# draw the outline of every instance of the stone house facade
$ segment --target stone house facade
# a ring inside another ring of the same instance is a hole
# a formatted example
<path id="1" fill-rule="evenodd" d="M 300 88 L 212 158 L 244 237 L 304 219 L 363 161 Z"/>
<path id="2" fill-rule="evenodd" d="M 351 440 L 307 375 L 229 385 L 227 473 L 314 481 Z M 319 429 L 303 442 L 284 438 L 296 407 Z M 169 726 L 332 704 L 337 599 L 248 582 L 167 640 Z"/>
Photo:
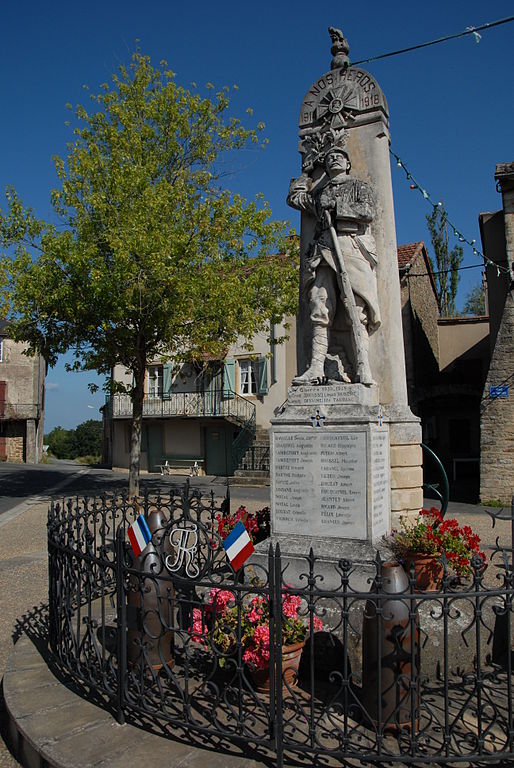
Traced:
<path id="1" fill-rule="evenodd" d="M 423 241 L 398 246 L 398 262 L 401 296 L 402 322 L 406 363 L 407 385 L 409 405 L 416 414 L 420 416 L 421 404 L 426 396 L 427 388 L 436 380 L 439 373 L 439 331 L 438 326 L 439 308 L 433 274 L 425 245 Z"/>
<path id="2" fill-rule="evenodd" d="M 483 501 L 496 500 L 509 504 L 514 493 L 514 300 L 513 292 L 514 268 L 514 162 L 497 164 L 495 175 L 498 189 L 502 196 L 502 209 L 496 212 L 480 214 L 479 221 L 484 254 L 489 261 L 486 272 L 491 325 L 490 342 L 490 363 L 481 398 L 480 415 L 481 439 L 480 496 Z"/>
<path id="3" fill-rule="evenodd" d="M 198 463 L 200 473 L 231 476 L 240 464 L 265 473 L 269 468 L 269 442 L 267 432 L 271 418 L 287 398 L 287 386 L 296 372 L 296 360 L 294 322 L 288 340 L 278 344 L 269 343 L 265 334 L 258 334 L 252 340 L 251 353 L 241 341 L 230 347 L 224 362 L 212 361 L 200 366 L 184 365 L 177 373 L 170 362 L 154 361 L 148 366 L 144 400 L 141 470 L 154 472 L 167 462 L 172 471 L 183 471 Z M 104 457 L 115 468 L 127 468 L 129 464 L 131 403 L 128 395 L 114 395 L 104 408 Z M 130 384 L 131 374 L 118 365 L 112 374 L 116 381 Z M 279 338 L 285 334 L 284 324 L 274 326 L 272 337 Z"/>
<path id="4" fill-rule="evenodd" d="M 471 501 L 477 501 L 479 490 L 480 432 L 480 402 L 484 383 L 489 364 L 489 316 L 444 318 L 440 317 L 435 283 L 430 261 L 423 242 L 399 246 L 398 254 L 409 405 L 422 420 L 423 442 L 431 448 L 441 460 L 449 478 L 453 498 Z"/>
<path id="5" fill-rule="evenodd" d="M 44 409 L 44 395 L 46 364 L 44 358 L 39 355 L 30 357 L 23 353 L 27 348 L 26 344 L 16 342 L 9 338 L 7 324 L 0 320 L 0 461 L 14 462 L 38 463 L 43 451 Z"/>

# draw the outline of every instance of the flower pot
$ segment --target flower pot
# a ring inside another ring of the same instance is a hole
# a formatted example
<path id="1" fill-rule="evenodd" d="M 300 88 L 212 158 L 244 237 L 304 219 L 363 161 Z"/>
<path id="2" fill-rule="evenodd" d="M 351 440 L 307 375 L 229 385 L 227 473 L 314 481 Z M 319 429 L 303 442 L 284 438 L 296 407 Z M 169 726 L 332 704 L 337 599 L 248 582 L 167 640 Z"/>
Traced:
<path id="1" fill-rule="evenodd" d="M 291 645 L 282 647 L 282 673 L 283 689 L 287 691 L 286 684 L 290 687 L 297 685 L 298 677 L 298 670 L 305 641 Z M 258 692 L 270 694 L 270 680 L 269 665 L 262 669 L 251 670 L 251 675 L 254 689 Z"/>
<path id="2" fill-rule="evenodd" d="M 415 592 L 430 591 L 437 591 L 441 589 L 444 572 L 443 566 L 439 559 L 439 555 L 414 552 L 407 552 L 402 559 L 402 563 L 408 577 L 410 578 L 412 563 L 414 566 L 414 575 L 416 579 L 415 588 Z"/>

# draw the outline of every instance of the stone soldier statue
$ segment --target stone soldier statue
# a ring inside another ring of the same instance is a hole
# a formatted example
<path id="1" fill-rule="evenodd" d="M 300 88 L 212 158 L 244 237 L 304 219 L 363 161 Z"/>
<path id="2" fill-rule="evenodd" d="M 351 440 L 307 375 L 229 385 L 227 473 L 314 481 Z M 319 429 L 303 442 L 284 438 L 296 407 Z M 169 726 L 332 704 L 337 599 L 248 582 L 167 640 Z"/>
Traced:
<path id="1" fill-rule="evenodd" d="M 305 372 L 293 379 L 293 384 L 315 384 L 324 379 L 325 362 L 329 346 L 329 334 L 339 303 L 343 304 L 345 321 L 350 330 L 353 380 L 369 386 L 374 383 L 368 359 L 369 337 L 380 325 L 375 267 L 377 263 L 376 247 L 369 225 L 374 216 L 375 206 L 371 187 L 365 182 L 349 175 L 351 166 L 347 152 L 337 144 L 332 144 L 316 161 L 324 163 L 325 177 L 320 183 L 314 185 L 312 173 L 304 173 L 298 178 L 292 180 L 287 200 L 290 206 L 314 215 L 316 220 L 314 239 L 309 248 L 304 267 L 302 290 L 308 300 L 312 332 L 310 365 Z M 347 372 L 342 372 L 343 381 L 350 381 Z"/>

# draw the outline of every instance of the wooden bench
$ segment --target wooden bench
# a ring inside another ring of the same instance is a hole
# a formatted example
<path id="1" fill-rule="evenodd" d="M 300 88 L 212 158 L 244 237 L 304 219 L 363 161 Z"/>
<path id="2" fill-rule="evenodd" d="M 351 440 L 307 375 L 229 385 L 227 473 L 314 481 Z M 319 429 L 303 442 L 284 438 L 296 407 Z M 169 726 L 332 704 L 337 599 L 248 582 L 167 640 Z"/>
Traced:
<path id="1" fill-rule="evenodd" d="M 163 462 L 156 465 L 159 467 L 161 475 L 170 475 L 174 474 L 173 470 L 184 469 L 189 469 L 189 476 L 198 476 L 203 468 L 205 461 L 202 457 L 196 456 L 179 457 L 177 456 L 163 456 Z"/>

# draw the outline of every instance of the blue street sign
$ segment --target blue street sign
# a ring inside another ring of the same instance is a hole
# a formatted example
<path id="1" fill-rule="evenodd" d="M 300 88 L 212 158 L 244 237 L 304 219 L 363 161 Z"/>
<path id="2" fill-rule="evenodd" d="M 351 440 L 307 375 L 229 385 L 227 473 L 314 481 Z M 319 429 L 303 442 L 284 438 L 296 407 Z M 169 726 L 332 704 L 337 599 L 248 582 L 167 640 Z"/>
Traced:
<path id="1" fill-rule="evenodd" d="M 509 385 L 500 385 L 498 386 L 490 386 L 489 390 L 489 394 L 491 398 L 509 398 Z"/>

